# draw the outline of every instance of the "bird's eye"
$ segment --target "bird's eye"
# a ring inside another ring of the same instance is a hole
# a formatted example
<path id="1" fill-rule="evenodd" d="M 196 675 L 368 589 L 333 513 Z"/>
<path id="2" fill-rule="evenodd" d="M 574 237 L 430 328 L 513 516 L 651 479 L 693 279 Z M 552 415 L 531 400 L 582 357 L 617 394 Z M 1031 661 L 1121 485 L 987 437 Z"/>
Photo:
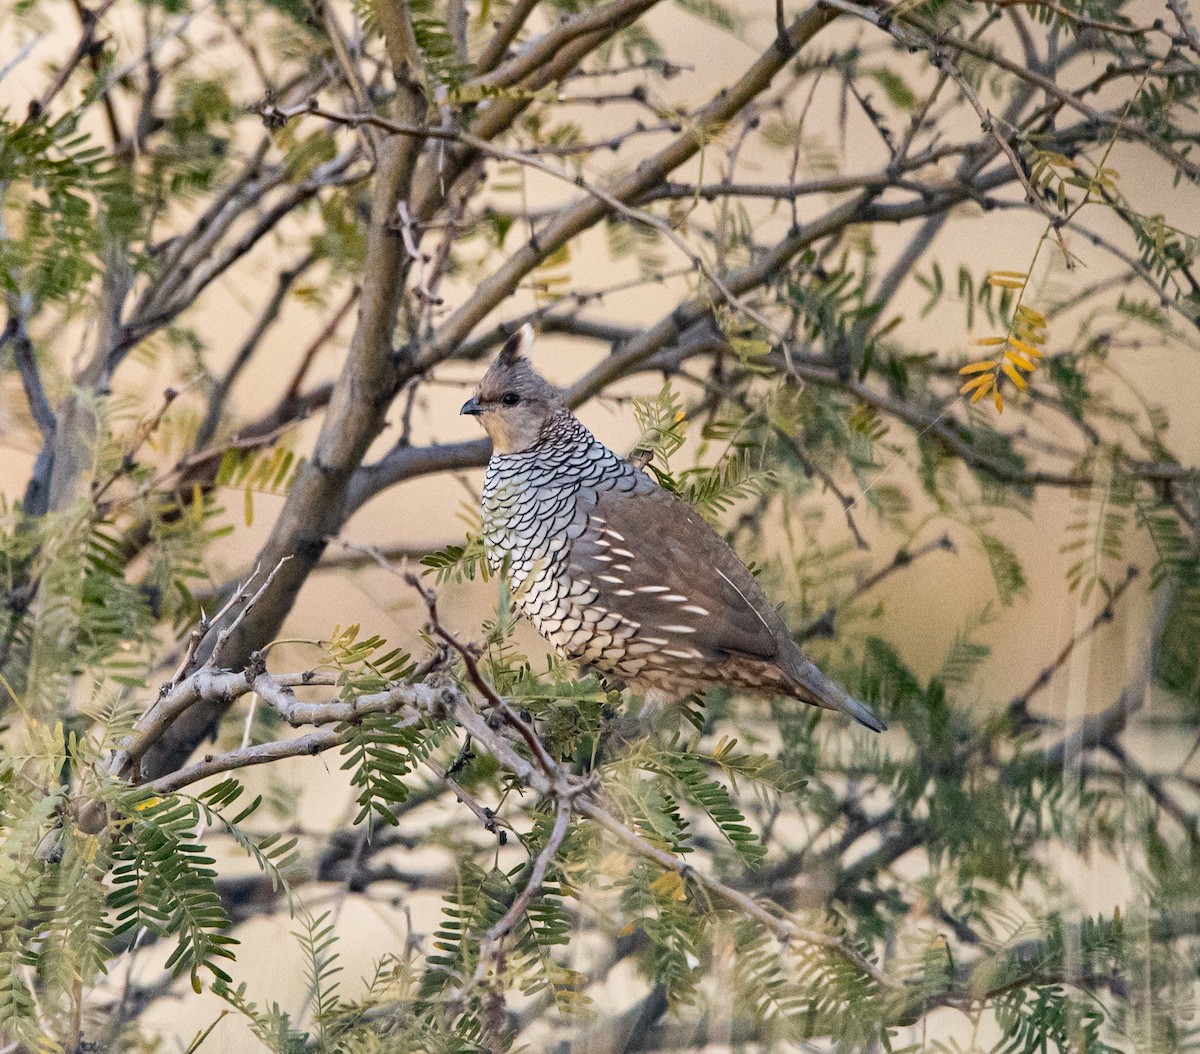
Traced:
<path id="1" fill-rule="evenodd" d="M 514 392 L 508 392 L 503 395 L 500 401 L 504 406 L 514 406 L 519 404 L 521 400 L 520 395 Z"/>

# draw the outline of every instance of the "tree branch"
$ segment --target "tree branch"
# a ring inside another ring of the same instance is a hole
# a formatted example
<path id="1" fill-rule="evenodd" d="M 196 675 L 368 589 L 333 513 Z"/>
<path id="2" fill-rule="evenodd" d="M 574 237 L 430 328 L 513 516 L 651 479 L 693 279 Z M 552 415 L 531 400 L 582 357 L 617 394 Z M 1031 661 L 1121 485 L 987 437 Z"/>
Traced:
<path id="1" fill-rule="evenodd" d="M 32 418 L 39 429 L 46 444 L 52 446 L 57 427 L 57 422 L 45 391 L 32 342 L 22 316 L 10 307 L 8 321 L 0 339 L 0 350 L 10 342 L 13 346 L 13 357 L 22 381 Z"/>
<path id="2" fill-rule="evenodd" d="M 78 10 L 82 25 L 82 31 L 79 39 L 71 54 L 58 69 L 50 83 L 39 98 L 30 102 L 26 121 L 35 121 L 45 114 L 54 99 L 83 60 L 92 54 L 97 44 L 96 37 L 100 22 L 113 6 L 116 0 L 102 0 L 97 8 L 89 9 L 79 5 Z"/>
<path id="3" fill-rule="evenodd" d="M 795 637 L 800 644 L 817 636 L 832 636 L 835 631 L 834 623 L 839 609 L 843 608 L 900 570 L 910 567 L 916 561 L 935 552 L 957 552 L 956 547 L 947 533 L 914 549 L 899 548 L 890 561 L 864 578 L 844 597 L 803 628 Z"/>
<path id="4" fill-rule="evenodd" d="M 514 290 L 521 279 L 555 250 L 614 211 L 608 201 L 589 196 L 563 209 L 482 283 L 440 328 L 415 362 L 417 370 L 424 370 L 446 358 L 471 331 Z M 722 91 L 695 115 L 693 128 L 641 163 L 635 171 L 619 179 L 603 190 L 609 200 L 626 204 L 636 200 L 698 152 L 703 142 L 731 120 L 747 103 L 767 87 L 788 59 L 773 44 L 733 86 Z M 788 41 L 794 52 L 835 19 L 835 14 L 818 6 L 801 15 L 789 27 Z M 730 283 L 729 288 L 735 296 L 739 291 Z"/>

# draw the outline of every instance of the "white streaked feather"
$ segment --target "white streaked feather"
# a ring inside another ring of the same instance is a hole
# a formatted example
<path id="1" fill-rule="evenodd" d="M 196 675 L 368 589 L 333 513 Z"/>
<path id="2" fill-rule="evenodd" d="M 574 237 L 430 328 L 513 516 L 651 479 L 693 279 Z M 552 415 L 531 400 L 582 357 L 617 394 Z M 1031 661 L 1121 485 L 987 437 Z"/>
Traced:
<path id="1" fill-rule="evenodd" d="M 770 626 L 762 615 L 749 600 L 745 595 L 720 568 L 716 568 L 717 572 L 737 593 L 754 613 L 759 620 L 772 636 L 774 635 Z"/>

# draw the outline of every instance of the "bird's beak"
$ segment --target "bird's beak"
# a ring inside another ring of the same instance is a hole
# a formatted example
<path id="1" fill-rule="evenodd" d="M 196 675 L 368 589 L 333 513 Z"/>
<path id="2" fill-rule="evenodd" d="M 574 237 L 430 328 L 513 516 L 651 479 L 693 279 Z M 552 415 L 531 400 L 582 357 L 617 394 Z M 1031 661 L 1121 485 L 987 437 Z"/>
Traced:
<path id="1" fill-rule="evenodd" d="M 460 415 L 467 415 L 476 416 L 482 413 L 482 408 L 477 399 L 478 398 L 472 397 L 465 402 L 460 409 Z"/>

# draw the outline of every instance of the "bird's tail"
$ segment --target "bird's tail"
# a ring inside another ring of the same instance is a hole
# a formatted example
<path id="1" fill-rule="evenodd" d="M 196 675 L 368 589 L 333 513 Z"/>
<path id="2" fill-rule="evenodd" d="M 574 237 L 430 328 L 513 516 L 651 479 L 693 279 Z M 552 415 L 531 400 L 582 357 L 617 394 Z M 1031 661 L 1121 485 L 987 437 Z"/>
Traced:
<path id="1" fill-rule="evenodd" d="M 825 675 L 810 661 L 801 655 L 789 664 L 786 674 L 794 696 L 805 702 L 845 714 L 875 732 L 885 731 L 887 727 L 867 706 L 849 694 L 839 685 Z"/>

